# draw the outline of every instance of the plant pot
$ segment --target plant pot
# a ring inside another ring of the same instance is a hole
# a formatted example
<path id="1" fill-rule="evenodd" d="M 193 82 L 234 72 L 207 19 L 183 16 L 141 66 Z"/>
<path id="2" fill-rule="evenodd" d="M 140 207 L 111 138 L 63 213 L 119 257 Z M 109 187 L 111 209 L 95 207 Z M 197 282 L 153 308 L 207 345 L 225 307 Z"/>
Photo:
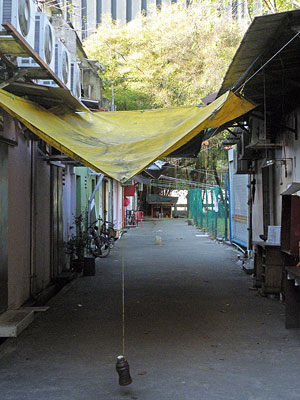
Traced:
<path id="1" fill-rule="evenodd" d="M 95 276 L 95 258 L 93 257 L 84 257 L 84 261 L 83 274 L 85 276 Z"/>
<path id="2" fill-rule="evenodd" d="M 84 260 L 78 259 L 73 259 L 72 261 L 71 259 L 70 265 L 71 269 L 76 272 L 79 273 L 81 273 L 83 271 L 84 265 Z"/>

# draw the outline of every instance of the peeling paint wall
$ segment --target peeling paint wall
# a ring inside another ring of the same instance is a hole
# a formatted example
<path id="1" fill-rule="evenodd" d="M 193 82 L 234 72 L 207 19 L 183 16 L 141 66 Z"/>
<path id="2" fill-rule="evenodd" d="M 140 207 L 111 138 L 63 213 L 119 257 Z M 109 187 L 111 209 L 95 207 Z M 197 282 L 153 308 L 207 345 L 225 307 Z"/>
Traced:
<path id="1" fill-rule="evenodd" d="M 10 129 L 14 129 L 18 143 L 16 147 L 9 147 L 8 164 L 9 175 L 8 180 L 8 308 L 11 309 L 17 308 L 30 297 L 30 250 L 31 246 L 30 239 L 30 198 L 31 176 L 31 150 L 30 141 L 26 139 L 19 129 L 18 132 L 12 119 Z"/>

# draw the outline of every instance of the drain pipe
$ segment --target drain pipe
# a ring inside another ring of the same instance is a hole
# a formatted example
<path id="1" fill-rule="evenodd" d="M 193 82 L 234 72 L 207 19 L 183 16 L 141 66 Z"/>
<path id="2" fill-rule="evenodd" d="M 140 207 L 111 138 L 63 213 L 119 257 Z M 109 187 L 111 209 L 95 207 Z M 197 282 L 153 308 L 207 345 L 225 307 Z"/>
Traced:
<path id="1" fill-rule="evenodd" d="M 91 223 L 91 204 L 94 199 L 99 188 L 103 180 L 104 176 L 104 174 L 101 174 L 94 190 L 91 196 L 89 197 L 88 202 L 88 227 L 90 227 Z"/>

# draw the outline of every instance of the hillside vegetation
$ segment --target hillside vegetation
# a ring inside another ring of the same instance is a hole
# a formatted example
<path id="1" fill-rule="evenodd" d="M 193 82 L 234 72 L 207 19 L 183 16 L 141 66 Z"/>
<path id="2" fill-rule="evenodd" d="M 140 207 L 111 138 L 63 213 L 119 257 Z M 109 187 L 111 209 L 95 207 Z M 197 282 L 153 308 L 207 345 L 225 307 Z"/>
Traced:
<path id="1" fill-rule="evenodd" d="M 211 7 L 210 1 L 204 1 L 196 5 L 186 8 L 176 4 L 164 8 L 159 12 L 154 12 L 147 17 L 143 16 L 124 26 L 114 23 L 108 15 L 93 36 L 85 41 L 85 48 L 90 58 L 97 59 L 106 68 L 101 75 L 103 79 L 106 97 L 111 98 L 112 86 L 113 85 L 115 101 L 118 109 L 133 109 L 165 107 L 197 104 L 201 103 L 201 98 L 217 90 L 240 41 L 243 32 L 235 21 Z"/>

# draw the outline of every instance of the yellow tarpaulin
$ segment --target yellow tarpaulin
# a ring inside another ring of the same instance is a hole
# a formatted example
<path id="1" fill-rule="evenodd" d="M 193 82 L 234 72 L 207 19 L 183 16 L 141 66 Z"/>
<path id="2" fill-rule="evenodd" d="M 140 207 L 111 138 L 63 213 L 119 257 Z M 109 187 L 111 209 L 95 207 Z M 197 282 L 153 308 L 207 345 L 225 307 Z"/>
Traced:
<path id="1" fill-rule="evenodd" d="M 75 112 L 63 106 L 57 107 L 47 110 L 37 104 L 4 91 L 0 89 L 0 106 L 23 122 L 26 126 L 44 140 L 62 152 L 92 168 L 117 180 L 123 182 L 140 172 L 155 160 L 171 153 L 189 141 L 201 131 L 208 128 L 215 128 L 242 115 L 254 108 L 254 104 L 230 92 L 226 93 L 207 106 L 199 107 L 195 106 L 169 109 L 159 109 L 140 111 L 103 112 L 95 113 L 88 111 Z"/>

